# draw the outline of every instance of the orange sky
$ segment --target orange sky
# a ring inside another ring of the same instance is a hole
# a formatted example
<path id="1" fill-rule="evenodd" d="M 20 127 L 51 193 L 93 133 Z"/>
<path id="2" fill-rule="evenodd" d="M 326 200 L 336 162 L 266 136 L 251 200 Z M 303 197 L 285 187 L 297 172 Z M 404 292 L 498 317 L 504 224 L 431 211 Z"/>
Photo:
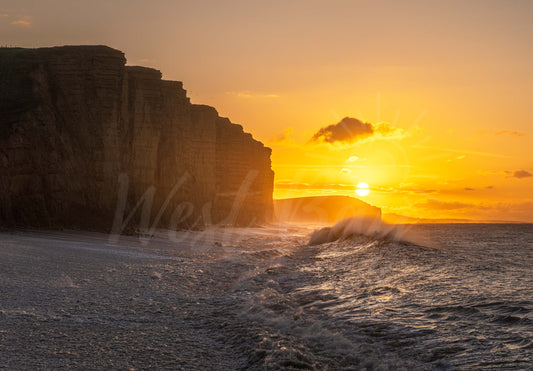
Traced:
<path id="1" fill-rule="evenodd" d="M 388 212 L 417 217 L 533 221 L 533 74 L 531 70 L 533 63 L 533 1 L 334 1 L 293 0 L 275 1 L 144 1 L 128 0 L 77 2 L 62 0 L 36 1 L 0 1 L 0 44 L 30 47 L 71 44 L 106 44 L 124 51 L 130 62 L 162 69 L 165 79 L 182 80 L 193 103 L 209 104 L 273 148 L 273 167 L 276 173 L 275 197 L 327 194 L 353 195 L 356 183 L 368 182 L 371 192 L 364 200 Z M 310 140 L 319 129 L 338 123 L 345 117 L 356 118 L 376 129 L 373 135 L 352 138 L 351 142 L 324 143 L 323 137 Z"/>

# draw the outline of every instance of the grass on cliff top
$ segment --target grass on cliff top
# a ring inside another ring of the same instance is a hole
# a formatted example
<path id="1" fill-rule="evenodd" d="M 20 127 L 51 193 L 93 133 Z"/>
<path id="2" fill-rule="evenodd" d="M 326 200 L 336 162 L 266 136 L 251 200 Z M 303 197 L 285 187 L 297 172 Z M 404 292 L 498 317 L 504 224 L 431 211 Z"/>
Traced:
<path id="1" fill-rule="evenodd" d="M 39 103 L 33 91 L 33 81 L 31 76 L 31 72 L 37 63 L 35 52 L 30 49 L 14 48 L 0 48 L 0 134 L 5 134 L 19 118 L 22 113 L 33 108 Z"/>

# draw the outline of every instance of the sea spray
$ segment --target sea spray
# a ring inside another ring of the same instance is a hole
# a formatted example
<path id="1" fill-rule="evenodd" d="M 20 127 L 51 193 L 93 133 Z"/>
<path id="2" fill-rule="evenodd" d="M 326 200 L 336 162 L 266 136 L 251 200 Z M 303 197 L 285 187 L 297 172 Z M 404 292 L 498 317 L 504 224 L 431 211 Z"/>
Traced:
<path id="1" fill-rule="evenodd" d="M 409 242 L 414 244 L 425 245 L 429 245 L 430 241 L 425 237 L 417 233 L 413 233 L 410 226 L 404 225 L 394 225 L 383 222 L 380 218 L 372 217 L 355 216 L 341 220 L 331 227 L 326 227 L 316 230 L 311 234 L 308 245 L 312 246 L 335 241 L 342 239 L 352 238 L 356 236 L 364 236 L 383 241 Z"/>

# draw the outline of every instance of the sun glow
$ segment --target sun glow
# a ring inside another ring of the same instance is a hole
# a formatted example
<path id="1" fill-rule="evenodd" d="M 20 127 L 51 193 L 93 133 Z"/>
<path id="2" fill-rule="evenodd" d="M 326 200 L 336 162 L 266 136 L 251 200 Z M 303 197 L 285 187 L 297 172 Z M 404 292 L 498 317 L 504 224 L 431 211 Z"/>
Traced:
<path id="1" fill-rule="evenodd" d="M 357 184 L 356 194 L 363 197 L 368 195 L 370 191 L 368 188 L 369 188 L 368 184 L 366 183 L 361 183 Z"/>

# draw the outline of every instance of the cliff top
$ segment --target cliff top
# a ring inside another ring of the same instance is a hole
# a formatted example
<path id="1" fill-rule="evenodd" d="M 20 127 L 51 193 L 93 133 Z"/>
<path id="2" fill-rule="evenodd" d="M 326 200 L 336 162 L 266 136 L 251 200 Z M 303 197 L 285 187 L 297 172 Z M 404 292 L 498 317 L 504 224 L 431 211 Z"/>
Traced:
<path id="1" fill-rule="evenodd" d="M 139 77 L 141 76 L 145 78 L 154 79 L 162 79 L 162 75 L 161 71 L 158 70 L 153 68 L 142 66 L 126 66 L 128 73 L 132 73 L 136 75 Z"/>
<path id="2" fill-rule="evenodd" d="M 0 47 L 0 55 L 16 51 L 21 51 L 29 53 L 39 53 L 37 54 L 54 53 L 107 53 L 124 56 L 123 52 L 105 45 L 66 45 L 62 46 L 43 47 L 35 48 L 11 47 Z"/>
<path id="3" fill-rule="evenodd" d="M 126 66 L 126 58 L 123 52 L 105 45 L 66 45 L 60 46 L 33 48 L 9 47 L 0 47 L 0 133 L 18 119 L 19 114 L 35 107 L 38 103 L 33 93 L 33 82 L 31 78 L 31 72 L 37 65 L 51 60 L 55 61 L 62 60 L 90 60 L 91 58 L 110 59 L 123 64 L 129 73 L 144 80 L 161 80 L 171 88 L 184 89 L 181 81 L 162 80 L 162 72 L 156 69 L 143 66 Z M 241 125 L 233 123 L 228 118 L 221 118 L 231 125 L 231 129 L 249 135 L 256 142 L 261 144 L 267 150 L 272 150 L 244 131 Z M 200 111 L 218 116 L 216 109 L 207 105 L 193 104 Z"/>

